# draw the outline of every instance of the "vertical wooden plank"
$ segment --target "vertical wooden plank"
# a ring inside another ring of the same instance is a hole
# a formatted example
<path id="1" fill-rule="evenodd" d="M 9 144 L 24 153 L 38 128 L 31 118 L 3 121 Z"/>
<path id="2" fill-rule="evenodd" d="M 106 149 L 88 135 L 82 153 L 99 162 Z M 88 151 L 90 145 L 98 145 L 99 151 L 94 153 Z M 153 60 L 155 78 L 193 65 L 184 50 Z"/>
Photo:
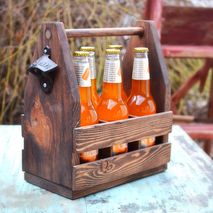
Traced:
<path id="1" fill-rule="evenodd" d="M 157 112 L 162 112 L 170 110 L 170 86 L 168 77 L 168 73 L 164 58 L 162 53 L 161 46 L 159 38 L 158 33 L 154 24 L 153 21 L 138 21 L 136 26 L 140 26 L 144 28 L 144 36 L 142 37 L 138 36 L 134 36 L 131 38 L 127 47 L 126 53 L 124 57 L 122 67 L 124 74 L 124 88 L 129 96 L 131 89 L 131 82 L 133 63 L 134 55 L 133 51 L 134 47 L 145 46 L 149 48 L 149 62 L 150 66 L 151 84 L 151 91 L 157 105 Z"/>
<path id="2" fill-rule="evenodd" d="M 211 84 L 209 94 L 209 103 L 208 112 L 209 118 L 213 119 L 213 60 L 212 58 L 212 62 L 211 77 Z"/>
<path id="3" fill-rule="evenodd" d="M 60 66 L 56 74 L 53 89 L 50 94 L 46 94 L 42 91 L 38 79 L 33 74 L 29 73 L 24 98 L 24 120 L 26 129 L 25 133 L 24 156 L 24 168 L 26 172 L 50 181 L 67 187 L 71 187 L 73 157 L 72 156 L 72 151 L 73 133 L 72 129 L 78 125 L 80 116 L 80 103 L 77 82 L 74 71 L 72 60 L 68 43 L 63 24 L 59 22 L 43 24 L 40 36 L 37 42 L 34 60 L 40 57 L 43 51 L 43 49 L 47 44 L 51 49 L 51 59 Z"/>
<path id="4" fill-rule="evenodd" d="M 144 16 L 143 14 L 141 15 L 142 19 L 149 20 L 153 20 L 155 23 L 159 34 L 160 36 L 161 30 L 161 21 L 162 17 L 163 1 L 161 0 L 147 0 L 145 5 L 144 12 Z"/>
<path id="5" fill-rule="evenodd" d="M 21 119 L 22 133 L 22 137 L 24 137 L 25 133 L 25 125 L 24 118 L 24 114 L 21 114 Z"/>

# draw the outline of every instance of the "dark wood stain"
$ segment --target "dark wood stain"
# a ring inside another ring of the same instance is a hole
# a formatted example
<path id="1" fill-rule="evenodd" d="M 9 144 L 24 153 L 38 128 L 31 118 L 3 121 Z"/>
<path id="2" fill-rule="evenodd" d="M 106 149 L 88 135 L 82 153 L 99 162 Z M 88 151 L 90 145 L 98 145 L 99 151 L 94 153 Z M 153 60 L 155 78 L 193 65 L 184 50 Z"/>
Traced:
<path id="1" fill-rule="evenodd" d="M 166 21 L 162 22 L 161 38 L 162 44 L 179 45 L 197 45 L 195 46 L 202 45 L 213 45 L 213 8 L 186 7 L 165 6 L 163 9 L 162 19 Z"/>
<path id="2" fill-rule="evenodd" d="M 136 174 L 140 172 L 149 170 L 166 164 L 170 159 L 171 144 L 167 143 L 162 144 L 154 146 L 149 148 L 143 149 L 138 150 L 120 155 L 85 164 L 74 166 L 73 176 L 73 186 L 72 186 L 74 190 L 81 190 L 86 189 L 91 187 L 120 179 L 130 175 Z"/>
<path id="3" fill-rule="evenodd" d="M 31 74 L 29 74 L 25 90 L 24 103 L 24 127 L 25 136 L 24 151 L 25 171 L 40 177 L 68 187 L 71 186 L 71 171 L 72 166 L 71 162 L 72 144 L 73 137 L 71 129 L 77 126 L 79 119 L 79 107 L 80 109 L 78 89 L 75 75 L 73 68 L 69 47 L 62 23 L 49 23 L 43 25 L 41 33 L 37 43 L 34 60 L 40 57 L 45 46 L 47 45 L 52 49 L 51 59 L 57 63 L 59 67 L 52 92 L 48 95 L 42 92 L 37 78 Z M 51 38 L 46 40 L 45 32 L 48 28 L 51 33 Z"/>
<path id="4" fill-rule="evenodd" d="M 74 146 L 77 152 L 81 152 L 94 150 L 100 148 L 110 147 L 114 144 L 119 143 L 131 142 L 145 138 L 149 136 L 158 136 L 168 134 L 171 130 L 173 115 L 172 117 L 172 112 L 168 111 L 168 112 L 154 114 L 154 115 L 139 117 L 123 120 L 112 122 L 105 123 L 84 127 L 79 127 L 74 129 L 75 144 Z"/>
<path id="5" fill-rule="evenodd" d="M 80 103 L 77 83 L 67 38 L 78 35 L 80 32 L 82 37 L 87 36 L 99 36 L 122 35 L 126 32 L 122 29 L 107 28 L 102 32 L 97 29 L 93 29 L 90 34 L 87 30 L 69 30 L 65 31 L 63 24 L 59 22 L 47 23 L 43 24 L 42 30 L 36 46 L 34 60 L 40 57 L 45 46 L 48 45 L 52 51 L 51 59 L 57 63 L 59 68 L 56 74 L 53 89 L 51 93 L 47 95 L 41 89 L 37 78 L 29 73 L 25 93 L 24 115 L 22 118 L 22 134 L 24 138 L 23 163 L 23 169 L 25 172 L 25 180 L 53 192 L 69 198 L 74 199 L 137 179 L 143 177 L 157 173 L 165 170 L 170 159 L 171 146 L 168 142 L 168 134 L 171 130 L 172 122 L 172 113 L 169 112 L 170 106 L 170 90 L 167 70 L 163 59 L 157 32 L 153 23 L 148 21 L 139 21 L 135 28 L 127 28 L 127 35 L 133 35 L 127 48 L 127 53 L 124 58 L 123 64 L 124 76 L 124 85 L 127 92 L 131 90 L 131 77 L 133 58 L 132 51 L 135 46 L 147 46 L 150 50 L 149 54 L 152 85 L 152 93 L 157 103 L 158 113 L 154 115 L 134 118 L 130 118 L 125 120 L 107 123 L 101 123 L 96 125 L 85 127 L 79 127 L 80 111 Z M 158 145 L 148 148 L 138 150 L 135 142 L 129 145 L 131 152 L 111 157 L 110 146 L 117 143 L 126 142 L 131 142 L 148 136 L 158 136 Z M 99 157 L 104 158 L 90 163 L 80 164 L 78 152 L 91 150 L 96 149 L 103 150 Z M 46 30 L 49 30 L 50 35 L 46 34 Z"/>

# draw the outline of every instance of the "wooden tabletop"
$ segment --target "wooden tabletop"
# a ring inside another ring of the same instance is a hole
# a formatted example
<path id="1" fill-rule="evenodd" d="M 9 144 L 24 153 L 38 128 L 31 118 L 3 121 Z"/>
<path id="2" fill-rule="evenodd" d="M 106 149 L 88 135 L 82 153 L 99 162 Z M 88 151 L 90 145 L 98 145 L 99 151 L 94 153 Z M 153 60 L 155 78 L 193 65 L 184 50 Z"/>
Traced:
<path id="1" fill-rule="evenodd" d="M 21 126 L 0 126 L 0 213 L 12 212 L 23 213 L 21 212 L 45 213 L 49 212 L 88 213 L 129 213 L 152 212 L 213 212 L 213 162 L 185 132 L 178 126 L 173 126 L 173 130 L 169 139 L 172 144 L 171 162 L 169 163 L 168 168 L 165 172 L 120 186 L 73 201 L 49 192 L 32 185 L 24 181 L 23 173 L 21 167 L 21 151 L 23 147 L 23 139 L 21 136 Z"/>

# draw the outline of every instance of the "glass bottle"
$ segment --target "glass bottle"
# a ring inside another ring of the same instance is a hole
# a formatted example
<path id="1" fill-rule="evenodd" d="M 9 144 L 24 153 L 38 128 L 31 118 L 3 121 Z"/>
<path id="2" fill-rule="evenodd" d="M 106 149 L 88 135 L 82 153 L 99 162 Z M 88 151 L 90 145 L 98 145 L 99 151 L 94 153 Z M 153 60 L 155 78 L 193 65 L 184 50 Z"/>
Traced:
<path id="1" fill-rule="evenodd" d="M 148 52 L 148 48 L 142 47 L 134 48 L 134 50 L 135 54 L 133 66 L 132 81 L 132 87 L 130 95 L 128 99 L 127 105 L 128 107 L 129 115 L 138 116 L 143 116 L 153 114 L 157 113 L 156 112 L 156 105 L 150 91 L 150 76 L 149 67 Z M 147 138 L 140 141 L 140 147 L 142 148 L 151 146 L 155 144 L 155 138 Z"/>
<path id="2" fill-rule="evenodd" d="M 123 82 L 123 72 L 121 68 L 122 85 L 121 90 L 122 99 L 127 103 L 127 96 L 124 89 Z M 108 48 L 113 49 L 119 49 L 121 51 L 123 47 L 124 46 L 117 44 L 113 44 L 115 45 L 109 45 Z M 120 56 L 120 61 L 122 61 L 121 57 L 121 53 Z"/>
<path id="3" fill-rule="evenodd" d="M 98 116 L 96 111 L 92 103 L 91 96 L 91 85 L 90 72 L 89 59 L 88 61 L 89 52 L 83 51 L 75 51 L 74 54 L 74 66 L 78 84 L 79 88 L 80 100 L 81 107 L 80 118 L 80 126 L 85 126 L 95 124 L 99 123 L 98 122 Z M 98 150 L 93 150 L 86 152 L 80 153 L 80 162 L 82 163 L 94 161 L 98 159 Z"/>
<path id="4" fill-rule="evenodd" d="M 82 51 L 88 51 L 89 53 L 89 57 L 88 55 L 89 62 L 91 73 L 90 75 L 91 79 L 91 97 L 94 108 L 97 110 L 100 100 L 100 99 L 97 92 L 96 79 L 96 72 L 95 55 L 95 47 L 91 46 L 83 46 L 79 49 Z"/>
<path id="5" fill-rule="evenodd" d="M 128 111 L 126 103 L 123 100 L 121 94 L 122 80 L 121 76 L 120 61 L 120 55 L 119 57 L 120 50 L 116 49 L 107 49 L 106 51 L 106 55 L 104 71 L 104 76 L 103 80 L 102 93 L 100 103 L 98 108 L 98 112 L 99 120 L 108 122 L 110 121 L 114 121 L 128 118 Z M 112 150 L 113 155 L 118 155 L 116 154 L 124 153 L 128 151 L 128 148 L 126 143 L 122 144 L 113 145 Z"/>

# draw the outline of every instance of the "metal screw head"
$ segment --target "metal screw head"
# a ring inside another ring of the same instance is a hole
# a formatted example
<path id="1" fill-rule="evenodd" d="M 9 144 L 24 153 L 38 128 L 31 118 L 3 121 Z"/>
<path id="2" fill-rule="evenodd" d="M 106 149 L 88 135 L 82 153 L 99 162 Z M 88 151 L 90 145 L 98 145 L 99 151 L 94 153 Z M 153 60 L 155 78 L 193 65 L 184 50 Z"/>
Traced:
<path id="1" fill-rule="evenodd" d="M 47 87 L 47 83 L 43 83 L 43 87 L 46 88 Z"/>
<path id="2" fill-rule="evenodd" d="M 47 29 L 45 33 L 46 39 L 50 39 L 51 37 L 51 33 L 49 29 Z"/>

